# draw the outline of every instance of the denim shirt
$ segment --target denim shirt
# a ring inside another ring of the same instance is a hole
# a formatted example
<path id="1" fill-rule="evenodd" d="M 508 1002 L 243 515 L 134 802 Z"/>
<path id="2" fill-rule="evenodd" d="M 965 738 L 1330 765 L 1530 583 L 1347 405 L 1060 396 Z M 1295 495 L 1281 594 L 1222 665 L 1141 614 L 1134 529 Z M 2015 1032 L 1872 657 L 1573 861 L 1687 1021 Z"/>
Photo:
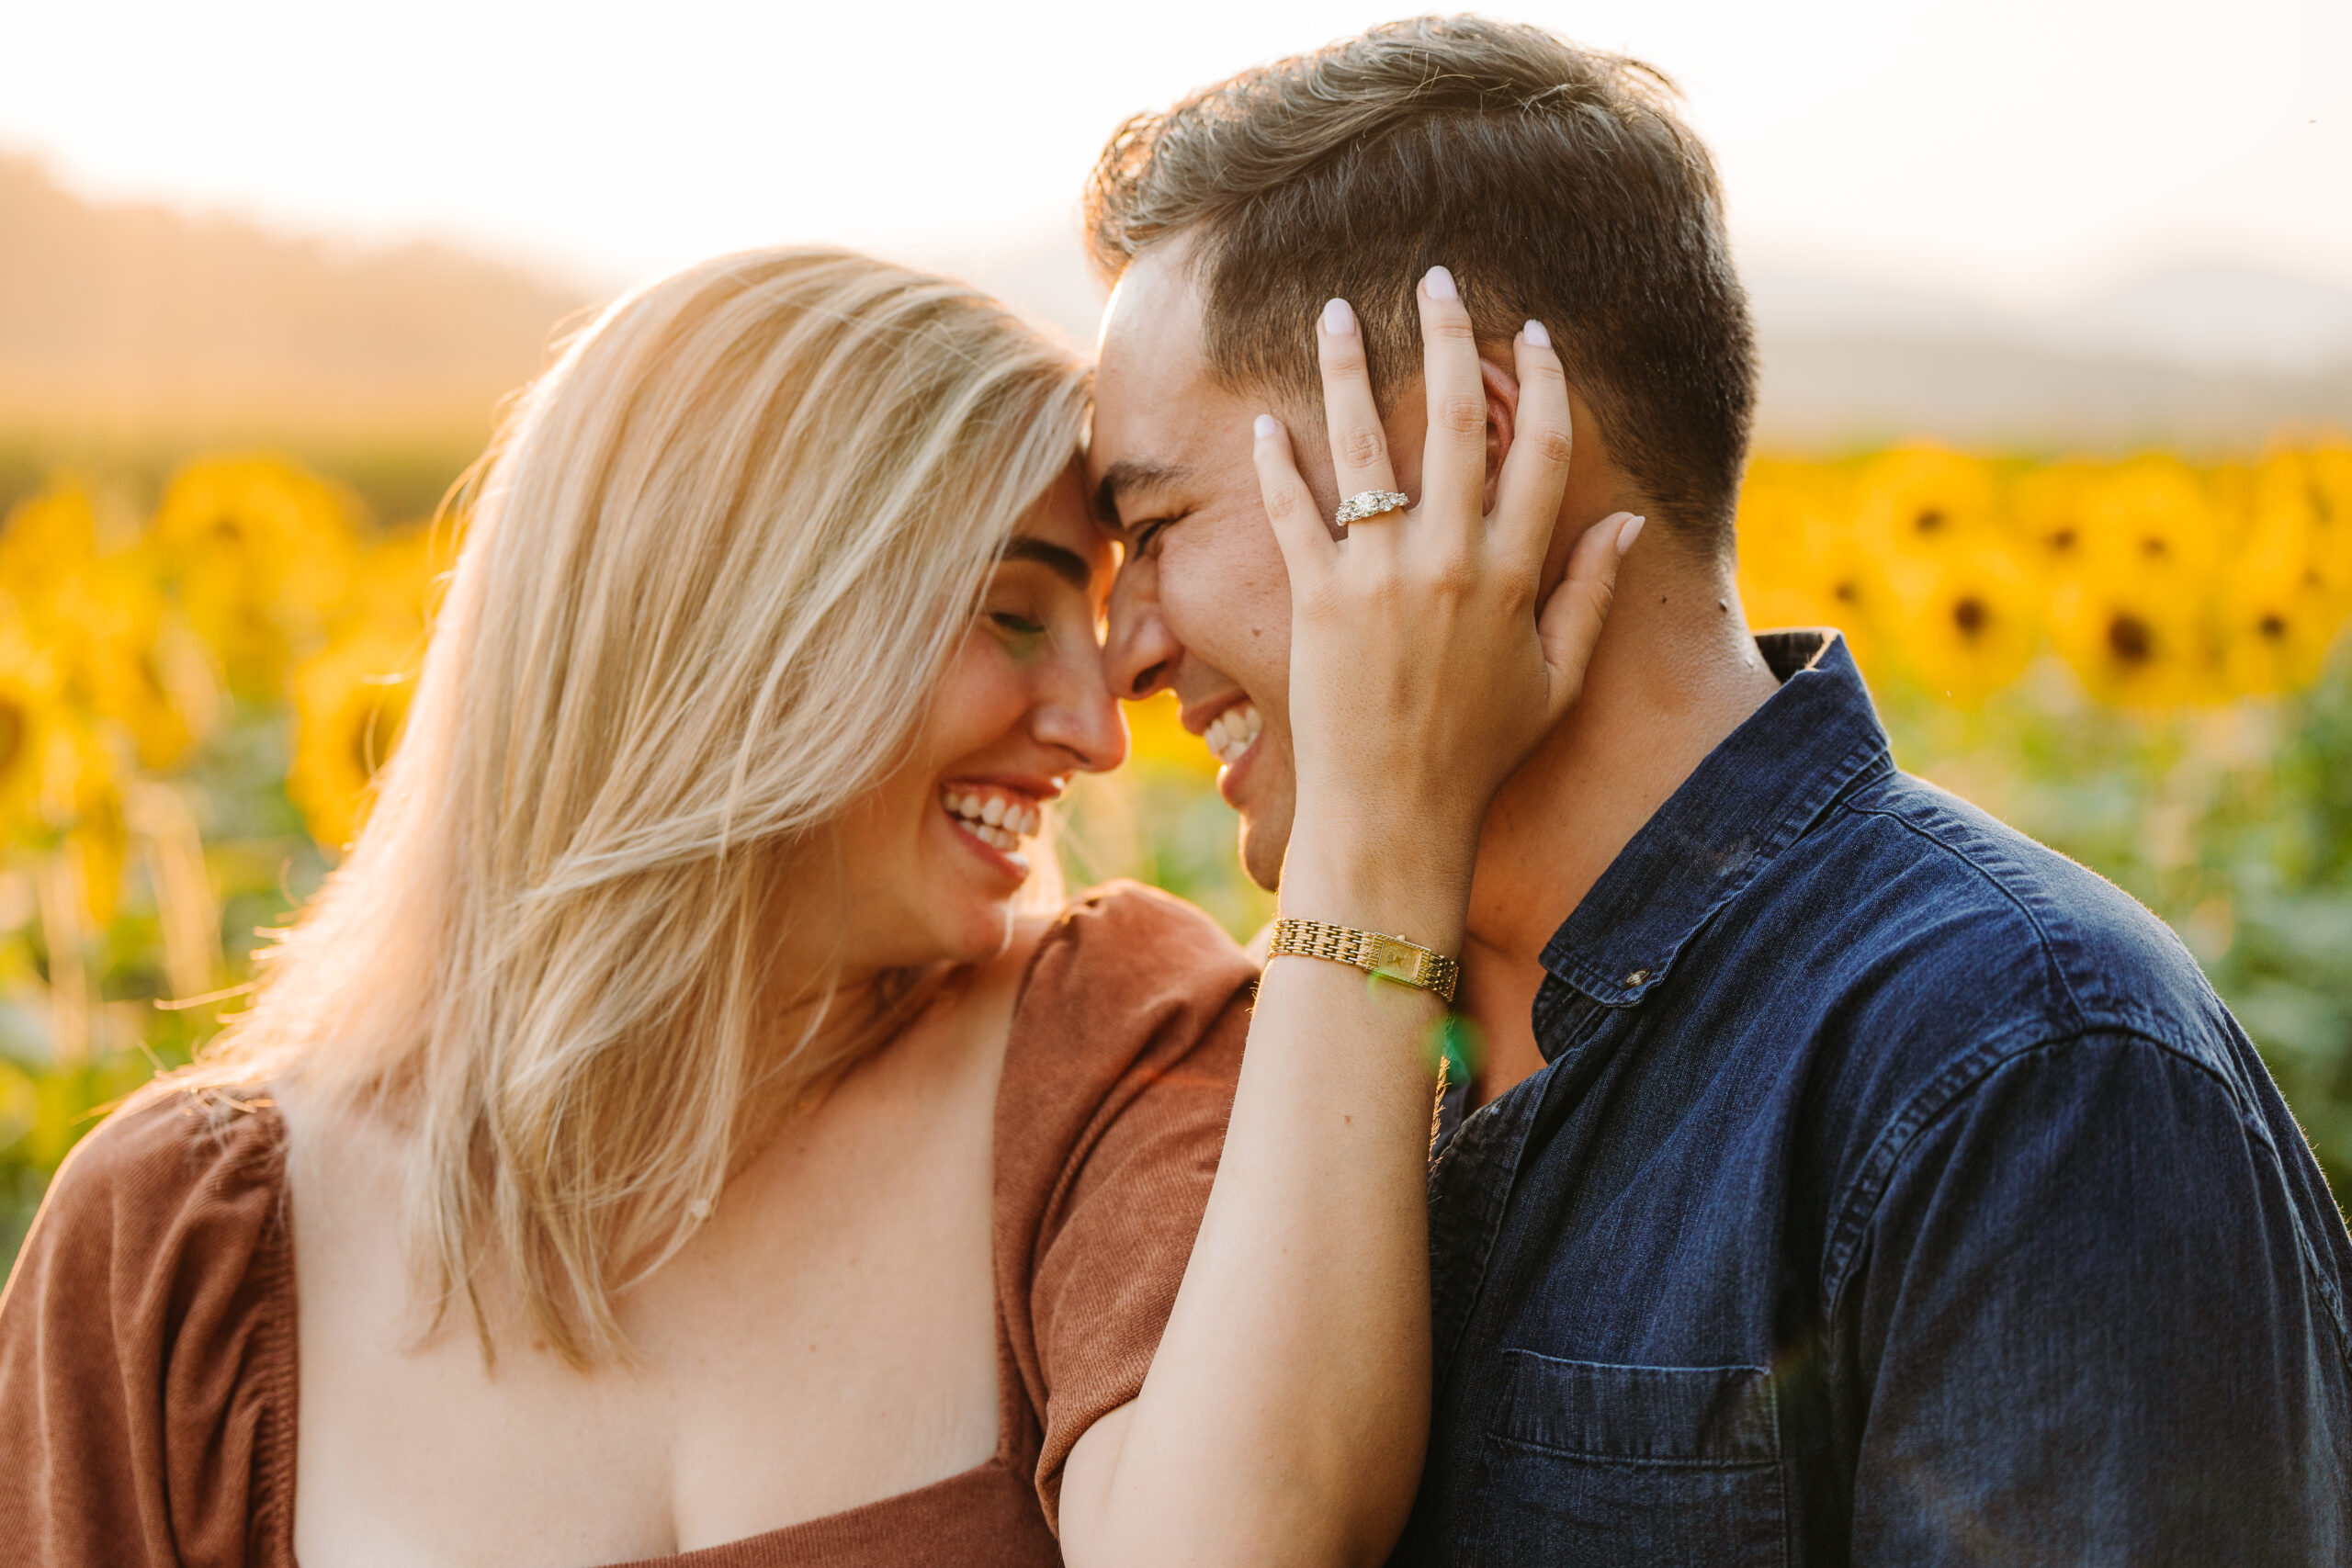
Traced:
<path id="1" fill-rule="evenodd" d="M 1438 1383 L 1430 1449 L 1399 1564 L 2332 1564 L 2352 1563 L 2352 1334 L 2346 1318 L 2352 1245 L 2314 1160 L 2251 1044 L 2170 931 L 2111 885 L 1895 768 L 1857 669 L 1834 634 L 1759 638 L 1782 686 L 1646 823 L 1550 942 L 1532 1021 L 1547 1066 L 1459 1123 L 1431 1166 L 1430 1214 Z"/>

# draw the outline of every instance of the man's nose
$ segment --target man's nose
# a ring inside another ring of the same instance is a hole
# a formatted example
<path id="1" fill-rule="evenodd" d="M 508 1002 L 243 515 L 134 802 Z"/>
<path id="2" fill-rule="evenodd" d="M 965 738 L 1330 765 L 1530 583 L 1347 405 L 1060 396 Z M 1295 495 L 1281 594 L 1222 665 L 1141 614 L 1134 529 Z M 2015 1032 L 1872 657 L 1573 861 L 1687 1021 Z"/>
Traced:
<path id="1" fill-rule="evenodd" d="M 1135 558 L 1122 564 L 1109 599 L 1104 660 L 1112 688 L 1122 697 L 1135 701 L 1150 696 L 1171 682 L 1182 649 L 1167 627 L 1158 598 L 1157 561 Z"/>

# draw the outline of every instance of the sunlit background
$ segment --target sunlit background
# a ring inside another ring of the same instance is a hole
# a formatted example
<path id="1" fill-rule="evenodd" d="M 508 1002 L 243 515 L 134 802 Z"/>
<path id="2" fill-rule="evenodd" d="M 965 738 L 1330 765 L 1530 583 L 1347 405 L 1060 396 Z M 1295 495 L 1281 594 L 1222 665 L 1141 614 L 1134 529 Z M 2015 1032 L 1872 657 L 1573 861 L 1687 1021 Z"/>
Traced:
<path id="1" fill-rule="evenodd" d="M 717 250 L 779 241 L 839 241 L 958 271 L 1086 342 L 1100 307 L 1073 239 L 1074 196 L 1103 137 L 1130 111 L 1382 18 L 1361 6 L 1272 0 L 1159 6 L 514 6 L 424 0 L 401 6 L 81 5 L 0 9 L 0 1258 L 91 1111 L 201 1043 L 221 1004 L 161 1008 L 236 987 L 256 939 L 314 886 L 364 810 L 367 773 L 392 745 L 448 534 L 422 525 L 563 320 L 653 272 Z M 2352 1169 L 2352 12 L 2338 0 L 1632 5 L 1507 6 L 1504 12 L 1663 67 L 1718 153 L 1766 354 L 1759 453 L 1743 507 L 1743 588 L 1758 625 L 1835 622 L 1851 633 L 1907 764 L 2111 875 L 2175 925 L 2258 1040 L 2341 1193 Z M 1136 712 L 1136 762 L 1079 801 L 1063 838 L 1076 875 L 1140 874 L 1188 894 L 1245 934 L 1269 908 L 1238 876 L 1205 751 L 1153 706 Z"/>

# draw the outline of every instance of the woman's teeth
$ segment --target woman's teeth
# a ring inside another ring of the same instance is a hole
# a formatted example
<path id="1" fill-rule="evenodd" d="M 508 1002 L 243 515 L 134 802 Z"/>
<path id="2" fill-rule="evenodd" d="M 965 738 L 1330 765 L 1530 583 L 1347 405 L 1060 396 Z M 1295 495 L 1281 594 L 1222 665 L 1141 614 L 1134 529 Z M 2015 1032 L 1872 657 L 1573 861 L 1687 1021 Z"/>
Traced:
<path id="1" fill-rule="evenodd" d="M 942 804 L 965 829 L 991 847 L 1008 854 L 1016 854 L 1022 839 L 1036 832 L 1043 818 L 1036 806 L 1001 794 L 951 786 L 943 792 Z"/>
<path id="2" fill-rule="evenodd" d="M 1255 705 L 1245 702 L 1227 708 L 1208 724 L 1202 738 L 1221 764 L 1230 765 L 1237 761 L 1259 736 L 1262 728 L 1262 718 Z"/>

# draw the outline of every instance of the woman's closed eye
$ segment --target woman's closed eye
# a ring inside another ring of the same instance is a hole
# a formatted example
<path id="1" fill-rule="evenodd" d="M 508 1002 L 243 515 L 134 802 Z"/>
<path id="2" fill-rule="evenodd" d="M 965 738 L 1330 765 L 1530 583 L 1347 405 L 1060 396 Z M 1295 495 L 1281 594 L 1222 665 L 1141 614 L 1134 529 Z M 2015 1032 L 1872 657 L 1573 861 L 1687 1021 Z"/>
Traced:
<path id="1" fill-rule="evenodd" d="M 1043 624 L 1013 612 L 1006 611 L 993 611 L 989 617 L 998 628 L 1012 636 L 1022 637 L 1032 637 L 1043 635 L 1046 629 Z"/>

